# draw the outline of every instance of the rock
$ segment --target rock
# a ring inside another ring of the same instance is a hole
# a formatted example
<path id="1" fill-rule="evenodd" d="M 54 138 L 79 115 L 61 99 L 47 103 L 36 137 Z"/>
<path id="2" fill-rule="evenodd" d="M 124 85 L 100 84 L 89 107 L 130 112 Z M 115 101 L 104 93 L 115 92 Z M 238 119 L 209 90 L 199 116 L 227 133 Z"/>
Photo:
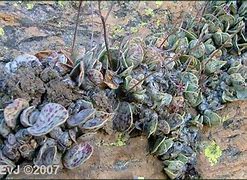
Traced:
<path id="1" fill-rule="evenodd" d="M 246 132 L 247 128 L 247 102 L 242 101 L 238 101 L 228 104 L 219 114 L 223 117 L 228 117 L 229 119 L 224 122 L 223 125 L 208 129 L 205 133 L 202 134 L 202 137 L 205 141 L 209 141 L 209 137 L 210 138 L 215 141 L 217 145 L 219 145 L 222 151 L 222 155 L 219 159 L 217 164 L 212 167 L 202 151 L 198 157 L 198 163 L 197 168 L 203 179 L 223 179 L 227 178 L 236 179 L 243 179 L 247 178 L 247 168 L 246 164 L 247 154 L 247 144 L 246 146 L 247 136 Z"/>

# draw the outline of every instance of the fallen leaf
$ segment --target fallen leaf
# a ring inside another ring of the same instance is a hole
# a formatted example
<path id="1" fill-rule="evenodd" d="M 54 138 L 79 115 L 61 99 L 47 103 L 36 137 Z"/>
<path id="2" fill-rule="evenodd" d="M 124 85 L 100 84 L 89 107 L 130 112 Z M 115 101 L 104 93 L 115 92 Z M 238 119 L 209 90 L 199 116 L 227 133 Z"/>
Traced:
<path id="1" fill-rule="evenodd" d="M 113 80 L 114 72 L 109 70 L 107 70 L 105 74 L 104 81 L 105 84 L 112 89 L 117 89 L 119 85 L 114 82 Z"/>
<path id="2" fill-rule="evenodd" d="M 53 52 L 49 50 L 45 51 L 41 51 L 35 54 L 36 57 L 40 60 L 41 60 L 50 56 L 51 56 L 51 55 Z"/>

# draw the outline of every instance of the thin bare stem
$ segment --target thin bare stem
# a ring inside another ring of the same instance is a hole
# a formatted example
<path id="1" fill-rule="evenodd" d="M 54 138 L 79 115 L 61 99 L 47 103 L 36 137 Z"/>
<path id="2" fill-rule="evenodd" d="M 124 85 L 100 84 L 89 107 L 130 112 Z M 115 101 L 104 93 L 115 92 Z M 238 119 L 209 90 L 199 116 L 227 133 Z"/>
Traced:
<path id="1" fill-rule="evenodd" d="M 107 54 L 108 60 L 110 64 L 111 67 L 112 65 L 111 59 L 108 43 L 107 36 L 105 19 L 102 14 L 101 10 L 101 6 L 99 5 L 101 5 L 101 1 L 98 1 L 98 6 L 99 14 L 101 19 L 104 32 L 104 38 Z"/>
<path id="2" fill-rule="evenodd" d="M 109 16 L 114 4 L 112 3 L 109 9 L 108 10 L 108 11 L 104 19 L 106 25 L 107 23 L 106 22 Z M 104 30 L 103 26 L 101 30 L 100 31 L 101 36 L 102 35 Z M 96 14 L 100 16 L 100 15 L 97 11 Z M 97 23 L 99 22 L 94 22 Z M 101 22 L 101 24 L 102 24 L 102 23 Z"/>
<path id="3" fill-rule="evenodd" d="M 108 18 L 112 9 L 114 4 L 112 2 L 111 5 L 105 17 L 105 20 L 106 22 Z"/>
<path id="4" fill-rule="evenodd" d="M 207 2 L 203 8 L 202 12 L 200 16 L 199 22 L 197 23 L 200 23 L 204 14 L 206 9 L 207 9 L 208 6 L 210 1 L 207 1 Z"/>
<path id="5" fill-rule="evenodd" d="M 175 27 L 173 31 L 166 36 L 166 37 L 162 42 L 158 48 L 161 48 L 170 36 L 176 32 L 177 28 Z"/>
<path id="6" fill-rule="evenodd" d="M 77 15 L 76 24 L 75 30 L 74 33 L 72 46 L 71 55 L 71 57 L 74 51 L 75 44 L 77 35 L 78 28 L 80 13 L 82 4 L 82 0 L 80 0 L 80 2 Z"/>
<path id="7" fill-rule="evenodd" d="M 94 24 L 93 19 L 94 21 L 93 14 L 93 5 L 91 0 L 90 4 L 91 12 L 91 19 L 92 23 L 91 21 L 92 28 L 91 35 L 90 45 L 91 43 L 91 48 L 93 48 L 94 34 Z"/>
<path id="8" fill-rule="evenodd" d="M 201 23 L 203 16 L 205 13 L 205 11 L 210 1 L 206 1 L 208 2 L 204 5 L 206 6 L 203 6 L 201 13 L 202 12 L 200 15 L 198 22 L 198 24 Z M 198 36 L 200 34 L 200 30 L 198 28 Z M 197 17 L 199 13 L 198 13 L 196 17 L 197 19 Z M 199 12 L 200 12 L 200 11 L 199 10 Z"/>

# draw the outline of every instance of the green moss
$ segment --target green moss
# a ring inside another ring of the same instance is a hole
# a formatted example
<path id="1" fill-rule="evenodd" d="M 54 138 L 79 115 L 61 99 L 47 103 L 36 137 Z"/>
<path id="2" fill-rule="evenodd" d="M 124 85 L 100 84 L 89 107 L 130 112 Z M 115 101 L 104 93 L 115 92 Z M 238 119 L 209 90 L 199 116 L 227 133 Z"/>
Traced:
<path id="1" fill-rule="evenodd" d="M 228 115 L 224 116 L 222 118 L 222 123 L 230 119 Z"/>
<path id="2" fill-rule="evenodd" d="M 163 3 L 163 1 L 155 1 L 157 7 L 160 7 Z"/>
<path id="3" fill-rule="evenodd" d="M 64 7 L 67 3 L 67 1 L 63 1 L 59 0 L 57 2 L 59 6 Z"/>
<path id="4" fill-rule="evenodd" d="M 146 8 L 145 11 L 145 15 L 153 17 L 151 16 L 155 16 L 154 15 L 153 9 L 149 8 Z"/>
<path id="5" fill-rule="evenodd" d="M 144 22 L 141 22 L 140 27 L 144 27 L 149 23 Z"/>
<path id="6" fill-rule="evenodd" d="M 121 132 L 117 137 L 116 141 L 115 142 L 110 144 L 112 146 L 119 146 L 117 147 L 121 146 L 125 146 L 126 144 L 126 140 L 123 134 Z"/>
<path id="7" fill-rule="evenodd" d="M 123 28 L 119 25 L 115 25 L 112 30 L 112 34 L 113 38 L 121 36 L 123 36 L 125 32 Z"/>
<path id="8" fill-rule="evenodd" d="M 0 38 L 2 35 L 3 37 L 5 33 L 3 28 L 0 27 Z"/>
<path id="9" fill-rule="evenodd" d="M 116 142 L 108 143 L 104 142 L 104 141 L 100 144 L 97 145 L 101 146 L 99 145 L 108 146 L 115 146 L 119 147 L 124 146 L 126 145 L 127 139 L 125 135 L 121 133 L 120 132 L 117 136 L 117 137 L 115 141 Z"/>
<path id="10" fill-rule="evenodd" d="M 137 33 L 139 30 L 139 28 L 137 27 L 131 27 L 130 29 L 131 33 Z"/>
<path id="11" fill-rule="evenodd" d="M 33 8 L 35 3 L 31 2 L 26 4 L 28 10 L 34 9 Z"/>
<path id="12" fill-rule="evenodd" d="M 157 19 L 156 24 L 158 27 L 161 25 L 161 20 L 159 19 Z"/>
<path id="13" fill-rule="evenodd" d="M 213 141 L 205 148 L 204 153 L 205 155 L 208 159 L 211 164 L 211 166 L 215 165 L 220 157 L 221 157 L 222 153 L 222 151 L 220 147 Z"/>

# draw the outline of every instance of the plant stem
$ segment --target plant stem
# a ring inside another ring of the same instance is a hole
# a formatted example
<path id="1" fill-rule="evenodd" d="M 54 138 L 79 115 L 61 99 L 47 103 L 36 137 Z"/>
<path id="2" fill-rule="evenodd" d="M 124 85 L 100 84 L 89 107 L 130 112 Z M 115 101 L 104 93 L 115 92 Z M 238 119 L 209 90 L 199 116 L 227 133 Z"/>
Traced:
<path id="1" fill-rule="evenodd" d="M 101 1 L 98 1 L 98 8 L 100 17 L 102 22 L 104 34 L 104 38 L 107 54 L 108 60 L 110 64 L 111 68 L 112 66 L 111 57 L 110 55 L 108 43 L 107 39 L 106 28 L 105 18 L 103 16 L 101 10 L 101 5 L 100 7 Z"/>
<path id="2" fill-rule="evenodd" d="M 77 15 L 76 24 L 76 25 L 73 37 L 73 42 L 72 44 L 71 57 L 74 51 L 75 44 L 77 35 L 78 28 L 80 13 L 82 4 L 82 0 L 80 0 L 80 2 Z"/>
<path id="3" fill-rule="evenodd" d="M 90 42 L 91 46 L 91 48 L 93 48 L 94 36 L 94 24 L 93 19 L 94 21 L 93 16 L 93 6 L 92 2 L 90 2 L 91 14 L 92 27 L 91 38 Z"/>

